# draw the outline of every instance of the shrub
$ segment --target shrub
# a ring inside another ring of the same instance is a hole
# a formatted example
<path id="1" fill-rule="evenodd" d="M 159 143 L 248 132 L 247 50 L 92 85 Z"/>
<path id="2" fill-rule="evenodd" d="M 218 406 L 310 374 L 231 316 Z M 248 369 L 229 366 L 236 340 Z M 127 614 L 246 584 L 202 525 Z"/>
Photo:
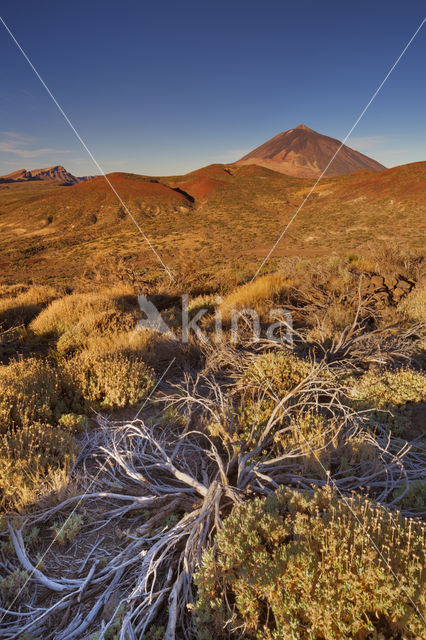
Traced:
<path id="1" fill-rule="evenodd" d="M 73 386 L 69 375 L 55 363 L 34 358 L 12 362 L 7 366 L 0 366 L 0 505 L 7 507 L 18 508 L 31 501 L 44 480 L 60 471 L 68 471 L 75 458 L 77 447 L 73 434 L 84 429 L 86 424 L 86 416 L 78 415 L 86 409 L 86 403 L 82 395 Z"/>
<path id="2" fill-rule="evenodd" d="M 67 542 L 72 542 L 75 538 L 83 525 L 83 517 L 76 512 L 70 514 L 63 523 L 55 522 L 52 527 L 55 541 L 61 545 Z"/>
<path id="3" fill-rule="evenodd" d="M 59 336 L 73 329 L 83 319 L 87 322 L 95 322 L 91 318 L 100 314 L 110 312 L 125 312 L 137 308 L 137 299 L 129 288 L 123 287 L 109 290 L 102 290 L 90 293 L 79 293 L 68 295 L 51 303 L 47 308 L 43 310 L 30 326 L 33 331 L 39 335 L 54 334 Z"/>
<path id="4" fill-rule="evenodd" d="M 64 363 L 64 367 L 76 387 L 85 399 L 92 404 L 105 408 L 119 408 L 140 403 L 149 393 L 154 385 L 154 378 L 152 373 L 140 356 L 132 353 L 98 354 L 85 350 Z"/>
<path id="5" fill-rule="evenodd" d="M 426 377 L 423 373 L 407 369 L 401 369 L 396 371 L 390 370 L 380 372 L 370 371 L 363 375 L 355 386 L 353 392 L 355 396 L 361 399 L 370 401 L 377 408 L 385 409 L 403 405 L 409 402 L 421 402 L 426 401 Z"/>
<path id="6" fill-rule="evenodd" d="M 101 343 L 107 343 L 110 350 L 114 350 L 115 343 L 119 343 L 124 334 L 127 344 L 129 343 L 129 338 L 128 333 L 135 329 L 137 322 L 136 314 L 114 310 L 106 310 L 90 314 L 82 317 L 78 323 L 66 329 L 57 342 L 57 348 L 60 353 L 64 353 L 78 349 L 85 348 L 96 348 Z"/>
<path id="7" fill-rule="evenodd" d="M 68 470 L 74 462 L 78 447 L 75 440 L 71 433 L 45 424 L 35 423 L 25 425 L 0 436 L 0 504 L 5 507 L 20 507 L 33 499 L 35 490 L 39 487 L 45 477 L 59 469 Z"/>
<path id="8" fill-rule="evenodd" d="M 405 491 L 405 485 L 394 491 L 394 498 L 401 498 L 397 505 L 411 510 L 414 513 L 424 514 L 426 507 L 426 482 L 422 480 L 416 480 L 411 482 L 408 491 Z"/>
<path id="9" fill-rule="evenodd" d="M 421 284 L 418 284 L 398 306 L 398 310 L 403 312 L 410 320 L 417 322 L 425 321 L 426 315 L 426 281 Z"/>
<path id="10" fill-rule="evenodd" d="M 354 385 L 351 390 L 351 395 L 358 409 L 379 409 L 371 414 L 374 419 L 393 429 L 395 433 L 403 432 L 410 424 L 410 415 L 404 407 L 408 403 L 426 402 L 426 377 L 424 373 L 419 372 L 408 369 L 399 370 L 387 370 L 382 372 L 370 371 L 363 375 Z"/>
<path id="11" fill-rule="evenodd" d="M 215 547 L 204 552 L 202 566 L 196 577 L 198 593 L 194 619 L 200 640 L 240 637 L 267 640 L 334 640 L 358 638 L 388 638 L 403 637 L 408 640 L 424 636 L 426 629 L 418 612 L 426 605 L 425 593 L 422 589 L 422 571 L 425 547 L 422 523 L 392 515 L 384 509 L 359 498 L 344 501 L 327 488 L 318 489 L 311 495 L 284 488 L 269 496 L 242 504 L 233 511 L 218 534 Z"/>
<path id="12" fill-rule="evenodd" d="M 7 366 L 0 366 L 0 433 L 5 433 L 13 426 L 17 427 L 39 422 L 55 425 L 63 413 L 80 413 L 84 411 L 85 407 L 82 397 L 72 386 L 71 381 L 57 365 L 48 361 L 34 358 L 30 358 L 26 360 L 18 360 L 11 363 Z"/>
<path id="13" fill-rule="evenodd" d="M 30 576 L 26 570 L 16 569 L 14 572 L 0 579 L 0 603 L 5 608 L 11 605 L 15 600 L 18 595 L 20 595 L 23 589 L 28 582 Z"/>
<path id="14" fill-rule="evenodd" d="M 73 413 L 62 414 L 58 421 L 58 426 L 68 431 L 76 433 L 85 431 L 88 426 L 88 420 L 86 416 Z"/>
<path id="15" fill-rule="evenodd" d="M 276 351 L 263 354 L 255 358 L 242 376 L 241 387 L 250 387 L 263 388 L 272 392 L 279 398 L 293 389 L 307 377 L 310 371 L 309 363 L 289 353 L 282 351 Z"/>
<path id="16" fill-rule="evenodd" d="M 254 446 L 258 441 L 277 404 L 276 398 L 281 399 L 290 394 L 289 400 L 275 416 L 276 423 L 271 434 L 275 449 L 287 449 L 296 443 L 300 444 L 300 427 L 316 441 L 323 440 L 324 434 L 329 428 L 322 417 L 311 412 L 298 409 L 296 417 L 291 418 L 288 410 L 300 397 L 300 393 L 293 390 L 306 379 L 311 370 L 309 363 L 283 351 L 273 351 L 255 357 L 237 381 L 236 401 L 233 407 L 233 416 L 231 424 L 226 416 L 223 423 L 212 422 L 205 425 L 213 437 L 219 436 L 227 441 Z M 285 418 L 287 428 L 285 437 L 274 437 L 274 433 L 282 427 Z M 317 447 L 312 440 L 311 446 Z"/>

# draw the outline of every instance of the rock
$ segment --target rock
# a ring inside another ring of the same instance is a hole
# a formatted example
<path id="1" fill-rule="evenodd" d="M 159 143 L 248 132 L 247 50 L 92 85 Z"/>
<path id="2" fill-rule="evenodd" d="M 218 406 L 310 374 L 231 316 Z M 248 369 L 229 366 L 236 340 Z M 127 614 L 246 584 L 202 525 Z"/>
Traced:
<path id="1" fill-rule="evenodd" d="M 392 289 L 396 287 L 397 285 L 397 280 L 394 276 L 390 276 L 385 278 L 384 282 L 388 289 Z"/>
<path id="2" fill-rule="evenodd" d="M 376 292 L 374 296 L 378 304 L 388 304 L 389 302 L 389 293 L 385 290 L 381 290 L 383 291 Z"/>
<path id="3" fill-rule="evenodd" d="M 396 302 L 400 300 L 401 298 L 405 296 L 407 292 L 403 289 L 399 287 L 396 287 L 392 292 L 393 300 Z"/>
<path id="4" fill-rule="evenodd" d="M 403 279 L 399 279 L 397 282 L 397 287 L 402 289 L 406 292 L 410 292 L 414 285 L 414 283 Z"/>
<path id="5" fill-rule="evenodd" d="M 370 280 L 370 286 L 375 289 L 378 289 L 384 286 L 384 279 L 382 276 L 374 275 L 376 276 L 372 276 Z"/>

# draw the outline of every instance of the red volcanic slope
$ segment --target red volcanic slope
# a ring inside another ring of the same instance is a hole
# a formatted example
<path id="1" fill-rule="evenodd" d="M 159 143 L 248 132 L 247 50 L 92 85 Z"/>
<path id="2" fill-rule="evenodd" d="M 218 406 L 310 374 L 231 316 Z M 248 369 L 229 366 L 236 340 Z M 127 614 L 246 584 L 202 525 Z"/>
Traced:
<path id="1" fill-rule="evenodd" d="M 332 185 L 334 196 L 362 197 L 372 200 L 387 198 L 396 198 L 400 201 L 408 201 L 419 204 L 426 202 L 426 162 L 417 162 L 398 166 L 379 172 L 360 172 L 326 181 L 318 185 L 317 191 L 328 190 Z"/>
<path id="2" fill-rule="evenodd" d="M 266 167 L 279 172 L 298 177 L 309 178 L 316 178 L 324 171 L 334 154 L 338 151 L 336 157 L 326 171 L 325 176 L 329 177 L 338 176 L 361 170 L 380 171 L 386 168 L 374 160 L 344 145 L 340 148 L 340 141 L 318 133 L 302 124 L 297 127 L 279 134 L 240 159 L 236 164 L 255 164 Z"/>
<path id="3" fill-rule="evenodd" d="M 165 179 L 170 186 L 180 189 L 196 200 L 203 200 L 210 195 L 217 189 L 222 187 L 229 183 L 232 178 L 232 169 L 223 165 L 213 164 L 189 173 L 182 176 Z"/>
<path id="4" fill-rule="evenodd" d="M 179 204 L 186 203 L 189 201 L 188 197 L 173 188 L 162 183 L 157 178 L 151 178 L 134 174 L 118 173 L 112 173 L 107 175 L 108 180 L 123 200 L 127 198 L 142 198 L 146 197 L 150 198 L 159 199 L 172 203 Z M 117 199 L 110 186 L 102 175 L 93 179 L 89 182 L 81 183 L 66 192 L 75 198 L 86 195 L 103 196 L 116 201 Z"/>

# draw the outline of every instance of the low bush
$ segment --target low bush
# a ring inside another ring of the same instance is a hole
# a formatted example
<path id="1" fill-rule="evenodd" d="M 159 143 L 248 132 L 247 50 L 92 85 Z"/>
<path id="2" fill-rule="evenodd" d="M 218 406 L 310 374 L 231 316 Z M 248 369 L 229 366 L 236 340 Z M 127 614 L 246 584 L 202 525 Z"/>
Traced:
<path id="1" fill-rule="evenodd" d="M 426 402 L 426 375 L 422 372 L 406 369 L 399 370 L 369 371 L 359 378 L 351 388 L 350 393 L 357 409 L 370 409 L 374 411 L 369 416 L 393 430 L 395 434 L 402 433 L 410 426 L 410 415 L 405 406 L 410 403 Z"/>
<path id="2" fill-rule="evenodd" d="M 14 602 L 17 596 L 21 594 L 28 582 L 30 577 L 28 572 L 17 568 L 14 572 L 4 577 L 0 577 L 0 603 L 2 607 L 6 608 Z"/>
<path id="3" fill-rule="evenodd" d="M 119 408 L 140 403 L 154 387 L 154 377 L 152 372 L 141 357 L 133 353 L 97 354 L 86 350 L 79 353 L 69 360 L 64 362 L 63 366 L 79 393 L 92 405 L 107 409 Z"/>
<path id="4" fill-rule="evenodd" d="M 7 508 L 19 508 L 32 501 L 35 493 L 47 476 L 60 469 L 69 470 L 75 459 L 78 448 L 72 433 L 46 424 L 35 423 L 33 424 L 26 424 L 18 429 L 12 429 L 0 436 L 0 506 Z"/>
<path id="5" fill-rule="evenodd" d="M 377 408 L 384 409 L 391 408 L 397 406 L 402 406 L 410 402 L 422 402 L 426 401 L 426 377 L 424 373 L 415 371 L 408 369 L 401 369 L 399 370 L 386 370 L 381 372 L 377 372 L 372 370 L 363 375 L 356 384 L 353 390 L 353 395 L 358 398 L 368 401 Z"/>
<path id="6" fill-rule="evenodd" d="M 423 480 L 416 480 L 411 482 L 407 491 L 405 485 L 405 484 L 400 488 L 394 491 L 394 498 L 399 498 L 398 506 L 408 509 L 415 514 L 424 514 L 426 507 L 426 482 Z"/>
<path id="7" fill-rule="evenodd" d="M 138 319 L 134 313 L 112 310 L 93 312 L 86 316 L 83 316 L 76 324 L 69 327 L 62 333 L 57 342 L 57 348 L 58 352 L 63 354 L 81 349 L 98 350 L 101 344 L 105 350 L 115 351 L 116 345 L 124 341 L 128 346 L 129 342 L 129 333 L 135 329 Z"/>
<path id="8" fill-rule="evenodd" d="M 88 427 L 88 420 L 86 416 L 73 413 L 68 413 L 66 414 L 62 414 L 58 421 L 58 426 L 61 428 L 75 433 L 82 432 Z"/>
<path id="9" fill-rule="evenodd" d="M 137 299 L 131 289 L 124 286 L 107 290 L 106 289 L 88 293 L 77 293 L 65 296 L 53 302 L 38 315 L 29 327 L 38 335 L 54 334 L 58 337 L 71 330 L 82 321 L 96 323 L 95 319 L 99 314 L 115 312 L 121 313 L 132 310 L 137 308 Z"/>
<path id="10" fill-rule="evenodd" d="M 426 317 L 426 280 L 421 283 L 418 283 L 405 299 L 399 304 L 398 309 L 400 311 L 408 317 L 408 319 L 417 322 L 423 322 Z"/>
<path id="11" fill-rule="evenodd" d="M 71 380 L 60 367 L 46 359 L 29 358 L 25 360 L 17 360 L 6 366 L 0 366 L 0 433 L 5 433 L 12 428 L 25 426 L 37 422 L 56 425 L 62 414 L 67 413 L 83 413 L 86 407 L 81 393 L 73 387 Z"/>
<path id="12" fill-rule="evenodd" d="M 196 577 L 198 596 L 194 618 L 200 640 L 240 637 L 267 640 L 338 640 L 358 638 L 403 638 L 407 640 L 425 636 L 426 628 L 420 612 L 426 604 L 425 594 L 422 585 L 425 545 L 423 527 L 419 522 L 402 518 L 359 498 L 344 500 L 328 488 L 318 489 L 311 495 L 284 488 L 267 497 L 253 500 L 238 506 L 225 521 L 222 530 L 218 533 L 215 546 L 204 552 L 202 566 Z"/>
<path id="13" fill-rule="evenodd" d="M 83 525 L 83 517 L 76 512 L 72 512 L 63 522 L 55 522 L 52 527 L 54 539 L 58 544 L 62 545 L 68 542 L 73 542 Z"/>
<path id="14" fill-rule="evenodd" d="M 226 440 L 231 439 L 234 443 L 241 442 L 247 444 L 257 442 L 276 405 L 276 398 L 281 399 L 293 390 L 309 375 L 310 366 L 307 362 L 284 351 L 273 351 L 254 357 L 249 365 L 242 374 L 238 377 L 233 412 L 232 428 L 227 424 L 222 424 L 215 422 L 207 423 L 207 428 L 212 436 L 220 436 Z"/>
<path id="15" fill-rule="evenodd" d="M 266 353 L 254 358 L 252 362 L 242 376 L 241 383 L 241 388 L 261 388 L 273 393 L 280 398 L 299 384 L 309 375 L 310 370 L 310 366 L 308 362 L 284 351 L 274 351 Z"/>

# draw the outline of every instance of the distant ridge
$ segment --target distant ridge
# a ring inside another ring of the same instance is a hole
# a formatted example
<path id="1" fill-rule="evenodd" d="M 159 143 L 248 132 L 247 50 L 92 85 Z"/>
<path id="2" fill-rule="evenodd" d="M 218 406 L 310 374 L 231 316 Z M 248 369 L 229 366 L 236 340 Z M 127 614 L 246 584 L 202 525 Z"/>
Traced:
<path id="1" fill-rule="evenodd" d="M 62 184 L 71 185 L 92 179 L 93 176 L 76 177 L 65 169 L 61 164 L 53 167 L 31 170 L 21 169 L 6 175 L 0 176 L 0 183 L 30 182 L 29 181 L 59 182 Z"/>
<path id="2" fill-rule="evenodd" d="M 315 178 L 320 176 L 340 146 L 340 141 L 312 130 L 304 124 L 300 124 L 295 128 L 281 133 L 261 145 L 239 160 L 235 164 L 256 164 L 289 175 L 305 178 Z M 328 177 L 335 177 L 361 170 L 380 171 L 386 169 L 383 165 L 361 153 L 343 145 L 324 175 Z"/>

